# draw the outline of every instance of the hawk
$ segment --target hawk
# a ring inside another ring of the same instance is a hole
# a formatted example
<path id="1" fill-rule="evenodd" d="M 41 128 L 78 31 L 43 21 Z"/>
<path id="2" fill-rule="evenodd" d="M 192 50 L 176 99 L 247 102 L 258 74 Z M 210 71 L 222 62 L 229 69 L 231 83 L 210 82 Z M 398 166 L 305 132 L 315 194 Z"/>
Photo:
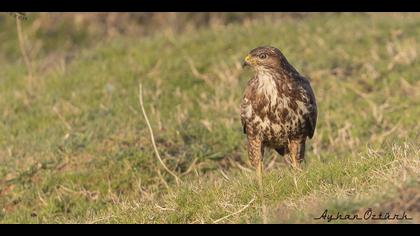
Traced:
<path id="1" fill-rule="evenodd" d="M 253 69 L 254 75 L 248 82 L 241 104 L 241 119 L 243 130 L 247 137 L 248 143 L 248 155 L 252 165 L 257 168 L 257 173 L 261 177 L 262 167 L 262 163 L 265 147 L 271 148 L 275 150 L 282 156 L 287 156 L 286 160 L 295 168 L 299 169 L 300 163 L 304 160 L 305 144 L 308 137 L 312 138 L 314 134 L 317 118 L 317 107 L 315 97 L 309 82 L 304 76 L 300 75 L 296 69 L 290 64 L 280 50 L 274 47 L 267 46 L 265 47 L 258 47 L 250 51 L 246 57 L 244 62 L 243 67 L 249 66 Z"/>

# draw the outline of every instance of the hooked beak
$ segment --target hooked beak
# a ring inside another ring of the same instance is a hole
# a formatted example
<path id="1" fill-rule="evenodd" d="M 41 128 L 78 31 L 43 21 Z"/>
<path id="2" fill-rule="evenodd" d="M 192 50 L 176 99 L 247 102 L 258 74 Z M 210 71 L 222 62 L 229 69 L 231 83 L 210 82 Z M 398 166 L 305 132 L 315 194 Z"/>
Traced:
<path id="1" fill-rule="evenodd" d="M 252 63 L 252 59 L 250 55 L 247 55 L 245 58 L 243 63 L 242 66 L 244 69 L 246 66 L 250 66 Z"/>

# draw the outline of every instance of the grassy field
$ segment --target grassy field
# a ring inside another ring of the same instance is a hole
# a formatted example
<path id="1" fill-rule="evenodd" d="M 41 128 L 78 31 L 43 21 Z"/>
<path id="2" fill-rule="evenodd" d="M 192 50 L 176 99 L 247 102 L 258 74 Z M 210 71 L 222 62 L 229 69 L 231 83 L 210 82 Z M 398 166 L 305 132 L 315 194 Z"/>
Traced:
<path id="1" fill-rule="evenodd" d="M 7 15 L 0 20 L 0 176 L 0 223 L 299 223 L 325 223 L 327 220 L 316 220 L 327 208 L 330 213 L 362 214 L 368 209 L 399 214 L 405 210 L 412 221 L 334 221 L 330 223 L 363 223 L 367 222 L 420 223 L 420 41 L 420 14 L 312 14 L 302 17 L 284 17 L 256 20 L 243 23 L 215 26 L 176 33 L 164 32 L 142 37 L 120 35 L 102 40 L 94 39 L 80 31 L 66 32 L 66 25 L 60 25 L 61 33 L 49 33 L 31 26 L 31 17 L 22 23 L 31 62 L 34 69 L 33 78 L 29 78 L 19 48 L 14 19 Z M 262 194 L 256 183 L 254 172 L 247 160 L 246 140 L 241 128 L 239 106 L 243 91 L 251 72 L 242 70 L 241 61 L 249 50 L 260 45 L 272 45 L 278 47 L 298 70 L 309 77 L 318 101 L 319 117 L 314 139 L 307 144 L 306 162 L 301 172 L 293 171 L 273 151 L 266 152 Z M 139 105 L 139 82 L 143 85 L 145 108 L 155 135 L 156 144 L 164 163 L 180 177 L 179 183 L 164 170 L 155 156 L 148 130 Z"/>

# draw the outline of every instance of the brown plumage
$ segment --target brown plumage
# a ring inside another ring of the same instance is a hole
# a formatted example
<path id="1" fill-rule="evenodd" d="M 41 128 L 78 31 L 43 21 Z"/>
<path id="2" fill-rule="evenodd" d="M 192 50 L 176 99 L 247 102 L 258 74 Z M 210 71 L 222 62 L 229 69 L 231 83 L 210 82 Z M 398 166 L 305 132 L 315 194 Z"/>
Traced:
<path id="1" fill-rule="evenodd" d="M 317 118 L 317 109 L 315 97 L 309 82 L 304 76 L 300 75 L 292 65 L 286 59 L 279 49 L 272 47 L 259 47 L 252 50 L 245 59 L 244 66 L 251 66 L 256 74 L 249 80 L 241 105 L 241 120 L 243 128 L 248 140 L 248 154 L 251 162 L 261 173 L 262 169 L 262 161 L 265 147 L 274 148 L 281 156 L 287 156 L 287 160 L 293 165 L 291 166 L 298 168 L 300 162 L 304 161 L 305 144 L 307 137 L 312 138 L 314 134 Z"/>

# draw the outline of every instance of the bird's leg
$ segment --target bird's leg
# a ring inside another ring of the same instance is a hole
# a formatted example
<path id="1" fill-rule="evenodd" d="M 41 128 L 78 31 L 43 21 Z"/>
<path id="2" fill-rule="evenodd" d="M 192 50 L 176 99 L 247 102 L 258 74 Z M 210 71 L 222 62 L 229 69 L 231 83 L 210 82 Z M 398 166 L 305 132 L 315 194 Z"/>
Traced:
<path id="1" fill-rule="evenodd" d="M 256 174 L 258 181 L 258 182 L 262 184 L 262 180 L 263 162 L 263 149 L 262 142 L 257 138 L 252 137 L 248 137 L 248 153 L 251 163 L 256 169 Z"/>
<path id="2" fill-rule="evenodd" d="M 297 159 L 297 161 L 299 164 L 303 162 L 304 161 L 305 153 L 305 145 L 306 139 L 303 139 L 305 140 L 301 140 L 298 144 Z"/>
<path id="3" fill-rule="evenodd" d="M 304 159 L 305 145 L 305 141 L 303 140 L 293 140 L 289 142 L 290 156 L 290 161 L 293 168 L 297 170 L 301 170 L 300 165 L 300 164 Z"/>
<path id="4" fill-rule="evenodd" d="M 263 177 L 263 164 L 264 148 L 262 143 L 259 139 L 253 138 L 248 137 L 248 152 L 250 160 L 252 164 L 256 169 L 256 177 L 258 182 L 259 194 L 261 201 L 261 210 L 262 222 L 265 223 L 267 222 L 267 216 L 265 203 L 264 198 Z"/>
<path id="5" fill-rule="evenodd" d="M 257 165 L 256 168 L 256 174 L 259 186 L 261 187 L 262 185 L 262 179 L 263 165 L 263 161 L 261 160 L 259 160 Z"/>

